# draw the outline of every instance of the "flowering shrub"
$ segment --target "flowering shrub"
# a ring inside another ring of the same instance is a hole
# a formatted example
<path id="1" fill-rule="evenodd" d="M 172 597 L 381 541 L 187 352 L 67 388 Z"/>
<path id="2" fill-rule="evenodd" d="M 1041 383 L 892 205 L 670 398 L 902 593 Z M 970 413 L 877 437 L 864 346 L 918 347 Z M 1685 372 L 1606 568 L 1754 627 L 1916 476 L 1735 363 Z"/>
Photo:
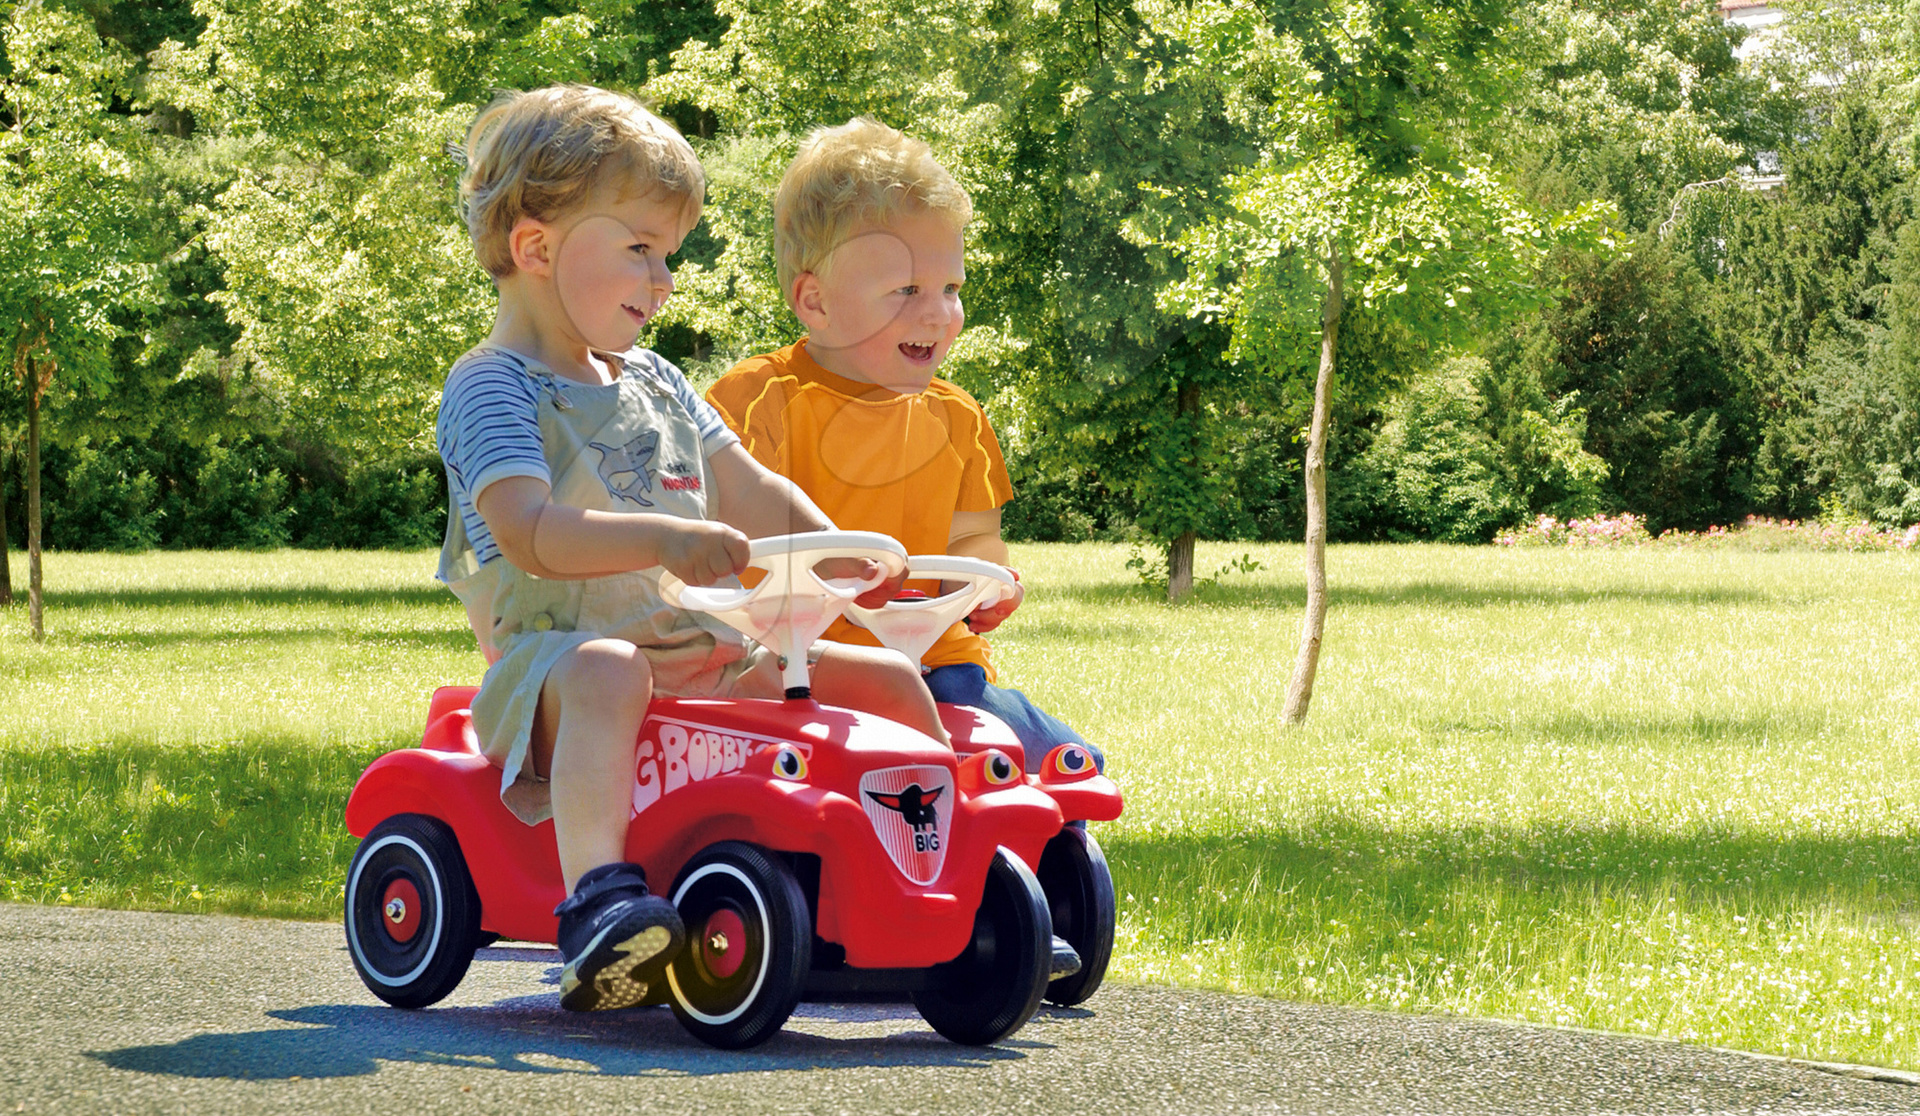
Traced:
<path id="1" fill-rule="evenodd" d="M 1644 544 L 1652 541 L 1643 518 L 1627 512 L 1614 517 L 1603 515 L 1562 520 L 1549 515 L 1540 515 L 1532 525 L 1510 529 L 1495 536 L 1494 543 L 1504 546 L 1592 546 L 1613 547 Z"/>
<path id="2" fill-rule="evenodd" d="M 1562 521 L 1542 515 L 1533 524 L 1502 531 L 1493 541 L 1501 546 L 1555 546 L 1586 547 L 1655 546 L 1702 549 L 1854 551 L 1911 551 L 1920 546 L 1920 522 L 1905 528 L 1881 528 L 1868 523 L 1847 524 L 1750 516 L 1737 526 L 1711 526 L 1701 533 L 1672 529 L 1655 538 L 1646 530 L 1643 517 L 1624 512 L 1616 517 L 1600 516 Z"/>
<path id="3" fill-rule="evenodd" d="M 1847 524 L 1831 522 L 1785 520 L 1750 515 L 1740 526 L 1732 528 L 1714 527 L 1703 533 L 1672 531 L 1663 533 L 1657 541 L 1663 545 L 1712 548 L 1726 547 L 1753 550 L 1884 551 L 1896 550 L 1911 551 L 1920 543 L 1920 523 L 1903 528 L 1881 528 L 1868 523 Z"/>

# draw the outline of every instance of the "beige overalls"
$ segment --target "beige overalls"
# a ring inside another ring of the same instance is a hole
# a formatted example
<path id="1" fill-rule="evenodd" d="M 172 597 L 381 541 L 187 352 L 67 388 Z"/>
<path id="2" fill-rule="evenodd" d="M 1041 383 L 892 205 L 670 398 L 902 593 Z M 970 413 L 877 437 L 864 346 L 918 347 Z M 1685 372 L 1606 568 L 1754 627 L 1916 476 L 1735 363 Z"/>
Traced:
<path id="1" fill-rule="evenodd" d="M 580 580 L 545 580 L 520 570 L 502 557 L 479 566 L 457 510 L 451 510 L 439 575 L 462 600 L 491 663 L 471 710 L 484 755 L 502 768 L 502 802 L 530 825 L 552 816 L 548 786 L 528 768 L 531 731 L 545 676 L 569 650 L 598 637 L 622 638 L 642 650 L 651 666 L 657 696 L 779 697 L 778 670 L 747 671 L 767 653 L 718 620 L 666 606 L 658 590 L 659 568 Z M 539 386 L 539 427 L 555 503 L 602 511 L 662 513 L 690 519 L 708 519 L 712 477 L 694 417 L 653 368 L 654 355 L 640 350 L 608 359 L 621 373 L 613 385 L 591 385 L 558 378 L 544 365 L 506 349 L 487 348 L 520 364 Z"/>

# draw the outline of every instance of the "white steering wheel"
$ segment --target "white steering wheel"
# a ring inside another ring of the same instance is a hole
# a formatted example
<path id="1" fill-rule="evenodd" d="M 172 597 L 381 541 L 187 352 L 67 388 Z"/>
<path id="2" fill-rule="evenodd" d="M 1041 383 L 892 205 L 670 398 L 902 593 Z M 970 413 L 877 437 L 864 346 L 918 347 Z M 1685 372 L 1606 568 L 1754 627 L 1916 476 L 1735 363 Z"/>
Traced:
<path id="1" fill-rule="evenodd" d="M 668 604 L 692 611 L 707 612 L 775 652 L 781 659 L 783 684 L 791 696 L 804 696 L 809 686 L 806 651 L 846 609 L 856 597 L 903 570 L 907 563 L 904 547 L 887 535 L 872 532 L 826 531 L 760 538 L 751 542 L 749 568 L 763 570 L 765 575 L 753 588 L 744 588 L 736 578 L 711 587 L 691 587 L 673 574 L 661 571 L 660 592 Z M 867 559 L 879 567 L 870 578 L 823 578 L 813 570 L 818 563 L 833 558 Z"/>
<path id="2" fill-rule="evenodd" d="M 886 646 L 902 653 L 917 663 L 952 624 L 982 607 L 989 607 L 1015 595 L 1017 583 L 1010 570 L 991 562 L 959 556 L 924 555 L 907 558 L 906 569 L 909 578 L 962 583 L 961 588 L 937 597 L 922 599 L 896 599 L 875 610 L 851 604 L 845 609 L 850 619 L 871 631 Z"/>

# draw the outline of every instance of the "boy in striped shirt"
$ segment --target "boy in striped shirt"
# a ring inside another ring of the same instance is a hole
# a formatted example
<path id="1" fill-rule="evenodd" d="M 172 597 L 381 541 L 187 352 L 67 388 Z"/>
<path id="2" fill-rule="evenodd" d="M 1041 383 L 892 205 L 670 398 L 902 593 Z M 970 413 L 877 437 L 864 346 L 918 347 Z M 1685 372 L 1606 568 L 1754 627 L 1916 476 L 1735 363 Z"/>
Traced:
<path id="1" fill-rule="evenodd" d="M 671 904 L 649 892 L 641 866 L 624 862 L 637 736 L 652 696 L 780 697 L 783 691 L 775 658 L 712 618 L 669 607 L 658 592 L 661 567 L 693 585 L 707 585 L 744 569 L 750 537 L 826 529 L 834 525 L 796 486 L 759 465 L 671 364 L 634 342 L 674 287 L 666 262 L 699 217 L 705 176 L 689 145 L 670 126 L 628 98 L 589 87 L 560 86 L 502 96 L 480 113 L 467 138 L 460 199 L 477 257 L 499 290 L 498 315 L 487 340 L 456 361 L 445 385 L 435 436 L 449 479 L 451 514 L 439 575 L 463 601 L 490 666 L 471 710 L 484 754 L 502 768 L 502 801 L 529 824 L 552 816 L 568 898 L 558 906 L 563 1008 L 594 1011 L 637 1004 L 680 947 L 685 932 Z M 904 657 L 874 649 L 816 645 L 812 682 L 821 699 L 879 713 L 947 741 L 932 702 Z"/>

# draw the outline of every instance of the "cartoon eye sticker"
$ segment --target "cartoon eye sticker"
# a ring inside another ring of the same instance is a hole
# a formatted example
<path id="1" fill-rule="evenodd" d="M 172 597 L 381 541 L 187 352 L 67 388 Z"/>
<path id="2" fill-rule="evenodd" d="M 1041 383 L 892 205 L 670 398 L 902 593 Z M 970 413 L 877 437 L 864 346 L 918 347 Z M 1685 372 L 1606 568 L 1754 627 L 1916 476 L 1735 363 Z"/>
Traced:
<path id="1" fill-rule="evenodd" d="M 991 753 L 984 763 L 982 769 L 983 778 L 988 785 L 1001 786 L 1018 781 L 1020 774 L 1019 770 L 1007 756 L 996 751 Z"/>
<path id="2" fill-rule="evenodd" d="M 799 750 L 789 745 L 780 745 L 772 762 L 773 773 L 780 778 L 796 781 L 804 780 L 808 773 L 808 765 L 806 759 Z"/>
<path id="3" fill-rule="evenodd" d="M 1058 774 L 1069 777 L 1076 777 L 1094 771 L 1094 765 L 1090 754 L 1083 748 L 1072 745 L 1063 745 L 1055 750 L 1051 757 L 1051 765 Z"/>

